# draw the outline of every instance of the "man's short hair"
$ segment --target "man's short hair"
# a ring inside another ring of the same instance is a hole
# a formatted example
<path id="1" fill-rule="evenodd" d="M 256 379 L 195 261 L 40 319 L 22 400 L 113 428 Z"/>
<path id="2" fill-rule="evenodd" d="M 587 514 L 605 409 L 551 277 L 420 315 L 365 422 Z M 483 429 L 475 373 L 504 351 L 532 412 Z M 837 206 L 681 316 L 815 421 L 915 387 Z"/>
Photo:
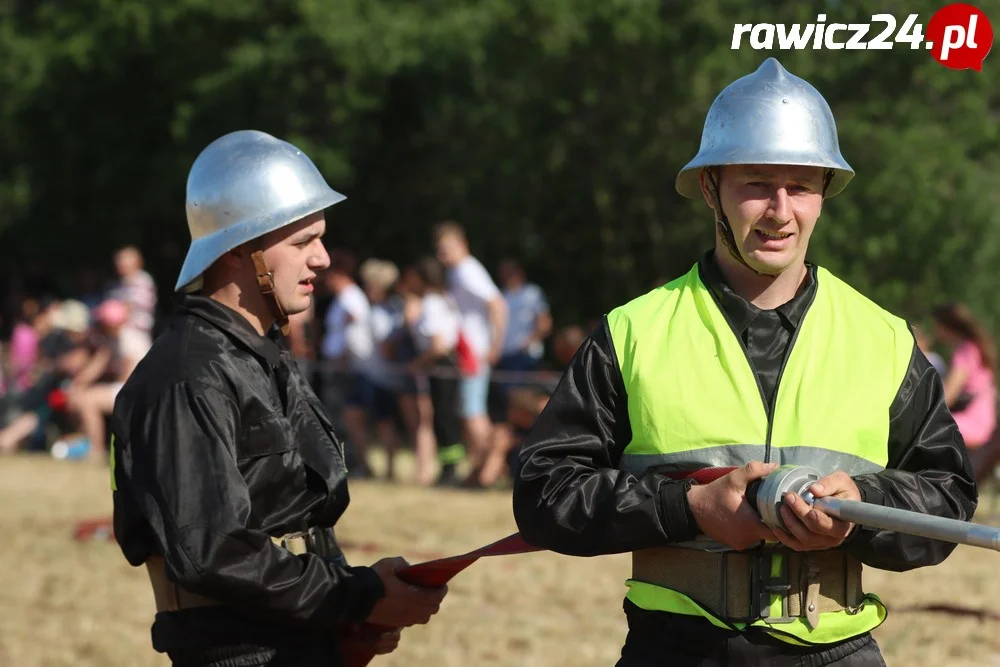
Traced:
<path id="1" fill-rule="evenodd" d="M 514 271 L 522 275 L 525 273 L 525 269 L 519 260 L 513 257 L 505 257 L 500 260 L 499 264 L 500 268 L 505 266 Z"/>
<path id="2" fill-rule="evenodd" d="M 374 258 L 369 258 L 362 263 L 359 272 L 362 282 L 366 284 L 371 284 L 386 289 L 390 288 L 395 284 L 399 277 L 399 269 L 395 264 L 387 260 L 381 260 Z"/>
<path id="3" fill-rule="evenodd" d="M 439 222 L 434 228 L 433 233 L 433 239 L 435 243 L 439 241 L 446 236 L 455 236 L 464 242 L 467 241 L 465 230 L 458 222 L 451 220 Z"/>

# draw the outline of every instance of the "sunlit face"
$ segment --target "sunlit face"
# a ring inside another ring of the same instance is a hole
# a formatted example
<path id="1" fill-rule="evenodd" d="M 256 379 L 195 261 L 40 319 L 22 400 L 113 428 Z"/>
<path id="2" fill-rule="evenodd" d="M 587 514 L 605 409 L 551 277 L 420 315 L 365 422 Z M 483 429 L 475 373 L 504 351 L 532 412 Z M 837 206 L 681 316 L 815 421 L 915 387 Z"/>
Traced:
<path id="1" fill-rule="evenodd" d="M 327 227 L 322 210 L 265 236 L 263 255 L 265 264 L 272 275 L 275 287 L 275 296 L 287 314 L 291 315 L 307 311 L 311 305 L 315 277 L 330 265 L 330 258 L 321 240 Z"/>
<path id="2" fill-rule="evenodd" d="M 729 165 L 721 169 L 720 195 L 723 211 L 727 217 L 742 255 L 749 266 L 760 273 L 777 275 L 792 267 L 804 264 L 809 240 L 822 211 L 824 170 L 818 167 L 774 165 Z M 707 203 L 715 210 L 717 200 L 709 193 L 707 177 L 702 174 L 702 189 Z"/>
<path id="3" fill-rule="evenodd" d="M 456 265 L 465 257 L 466 247 L 462 239 L 456 235 L 449 233 L 441 236 L 437 243 L 436 251 L 438 260 L 447 267 L 452 267 Z"/>
<path id="4" fill-rule="evenodd" d="M 114 259 L 116 270 L 119 276 L 124 277 L 129 276 L 137 271 L 141 268 L 141 258 L 135 249 L 127 248 L 121 250 L 115 255 Z"/>

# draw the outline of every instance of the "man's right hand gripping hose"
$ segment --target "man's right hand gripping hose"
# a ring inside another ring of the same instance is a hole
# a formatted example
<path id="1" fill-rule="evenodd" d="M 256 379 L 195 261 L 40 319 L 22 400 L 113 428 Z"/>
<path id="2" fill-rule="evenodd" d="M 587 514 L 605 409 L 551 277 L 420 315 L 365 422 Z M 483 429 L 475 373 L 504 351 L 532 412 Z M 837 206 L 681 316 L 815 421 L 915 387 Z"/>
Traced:
<path id="1" fill-rule="evenodd" d="M 482 557 L 532 552 L 540 549 L 526 543 L 517 533 L 469 553 L 410 566 L 403 558 L 392 558 L 380 560 L 372 566 L 382 579 L 386 593 L 376 604 L 364 625 L 342 635 L 339 642 L 342 655 L 347 667 L 366 667 L 377 654 L 389 652 L 395 648 L 401 628 L 427 623 L 438 610 L 448 590 L 447 584 L 452 578 Z"/>

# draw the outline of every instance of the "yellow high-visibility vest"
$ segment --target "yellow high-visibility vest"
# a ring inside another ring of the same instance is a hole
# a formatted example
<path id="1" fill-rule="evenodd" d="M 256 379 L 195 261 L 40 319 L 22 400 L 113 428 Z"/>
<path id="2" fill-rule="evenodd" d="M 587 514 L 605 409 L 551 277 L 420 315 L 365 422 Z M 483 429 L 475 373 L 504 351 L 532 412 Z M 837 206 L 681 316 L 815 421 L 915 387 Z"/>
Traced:
<path id="1" fill-rule="evenodd" d="M 886 467 L 890 409 L 910 363 L 915 343 L 908 323 L 882 309 L 824 269 L 817 268 L 815 297 L 793 337 L 791 350 L 780 373 L 773 411 L 770 415 L 742 344 L 694 266 L 687 274 L 609 312 L 607 320 L 627 396 L 632 439 L 623 452 L 619 467 L 638 475 L 649 468 L 665 466 L 680 469 L 742 465 L 754 460 L 811 466 L 825 475 L 839 469 L 853 475 L 876 472 Z M 825 612 L 815 630 L 802 619 L 772 626 L 761 619 L 753 623 L 794 644 L 822 644 L 835 642 L 870 631 L 884 620 L 887 611 L 876 596 L 868 594 L 859 612 Z M 641 608 L 708 617 L 715 625 L 743 630 L 745 624 L 730 625 L 676 591 L 629 579 L 627 597 Z"/>

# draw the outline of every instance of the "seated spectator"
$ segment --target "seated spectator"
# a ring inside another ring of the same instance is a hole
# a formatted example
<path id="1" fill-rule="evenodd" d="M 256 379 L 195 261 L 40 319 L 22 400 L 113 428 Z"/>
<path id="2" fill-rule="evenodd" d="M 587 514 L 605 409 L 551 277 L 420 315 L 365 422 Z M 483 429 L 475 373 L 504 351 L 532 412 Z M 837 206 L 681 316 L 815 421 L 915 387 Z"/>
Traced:
<path id="1" fill-rule="evenodd" d="M 476 489 L 488 489 L 498 482 L 505 471 L 515 474 L 518 466 L 517 453 L 521 443 L 546 405 L 551 394 L 551 389 L 544 385 L 530 385 L 512 388 L 508 394 L 507 411 L 504 421 L 496 422 L 492 435 L 489 453 L 481 468 L 468 477 L 463 485 L 467 488 Z"/>
<path id="2" fill-rule="evenodd" d="M 117 300 L 107 300 L 102 303 L 94 313 L 98 326 L 95 332 L 94 351 L 87 365 L 72 381 L 67 389 L 68 398 L 67 407 L 69 414 L 77 419 L 84 437 L 88 443 L 90 459 L 97 462 L 106 462 L 105 419 L 113 410 L 116 396 L 133 370 L 148 350 L 149 341 L 145 335 L 134 335 L 134 329 L 128 328 L 129 308 L 125 303 Z"/>
<path id="3" fill-rule="evenodd" d="M 530 385 L 514 388 L 509 392 L 505 419 L 495 425 L 488 455 L 480 469 L 473 471 L 463 484 L 468 488 L 485 489 L 496 484 L 506 469 L 515 476 L 519 465 L 517 453 L 524 438 L 547 403 L 563 373 L 586 338 L 586 332 L 579 326 L 567 326 L 556 332 L 553 341 L 553 363 L 547 368 L 546 377 L 537 377 Z"/>
<path id="4" fill-rule="evenodd" d="M 64 301 L 51 313 L 52 330 L 39 342 L 38 376 L 32 386 L 16 397 L 14 406 L 17 416 L 0 431 L 0 454 L 11 454 L 31 440 L 37 448 L 44 445 L 45 429 L 62 407 L 58 394 L 67 383 L 84 368 L 89 358 L 89 352 L 85 345 L 87 332 L 89 328 L 89 312 L 84 304 L 74 301 Z"/>
<path id="5" fill-rule="evenodd" d="M 39 346 L 41 339 L 51 331 L 51 317 L 59 303 L 48 298 L 42 299 L 28 298 L 23 301 L 21 317 L 14 326 L 9 347 L 8 362 L 11 379 L 11 391 L 20 392 L 30 389 L 36 381 L 39 373 L 36 367 L 39 359 Z"/>
<path id="6" fill-rule="evenodd" d="M 553 355 L 555 363 L 555 368 L 561 373 L 567 368 L 578 350 L 585 340 L 587 336 L 587 332 L 580 326 L 572 325 L 561 328 L 556 334 L 553 341 Z"/>
<path id="7" fill-rule="evenodd" d="M 996 426 L 996 398 L 995 375 L 997 364 L 997 353 L 992 339 L 981 323 L 977 321 L 967 308 L 959 304 L 945 304 L 934 309 L 932 314 L 936 327 L 936 338 L 953 349 L 951 360 L 944 381 L 945 400 L 951 410 L 968 449 L 978 448 L 990 441 Z"/>

